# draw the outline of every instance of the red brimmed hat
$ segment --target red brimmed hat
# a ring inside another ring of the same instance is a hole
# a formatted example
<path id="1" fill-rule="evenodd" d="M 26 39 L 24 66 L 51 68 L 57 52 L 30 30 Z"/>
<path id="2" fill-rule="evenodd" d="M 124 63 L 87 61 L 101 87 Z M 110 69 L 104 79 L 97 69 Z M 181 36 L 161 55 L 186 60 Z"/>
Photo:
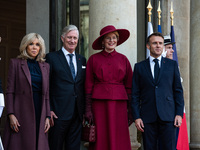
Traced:
<path id="1" fill-rule="evenodd" d="M 103 49 L 102 46 L 102 42 L 104 35 L 108 34 L 109 33 L 117 31 L 119 35 L 119 40 L 117 42 L 117 46 L 121 44 L 126 41 L 129 37 L 130 36 L 130 32 L 126 29 L 117 29 L 113 26 L 112 25 L 108 25 L 101 29 L 100 34 L 100 36 L 93 42 L 92 47 L 94 50 L 98 50 Z"/>

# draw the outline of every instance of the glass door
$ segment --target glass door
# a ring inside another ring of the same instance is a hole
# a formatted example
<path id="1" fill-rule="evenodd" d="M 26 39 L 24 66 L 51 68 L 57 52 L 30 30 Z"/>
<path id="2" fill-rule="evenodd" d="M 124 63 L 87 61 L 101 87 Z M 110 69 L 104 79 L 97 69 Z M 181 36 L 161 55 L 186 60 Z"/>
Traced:
<path id="1" fill-rule="evenodd" d="M 62 34 L 62 29 L 67 25 L 72 24 L 77 26 L 79 30 L 80 34 L 79 41 L 79 45 L 76 50 L 76 52 L 88 58 L 89 36 L 89 0 L 70 0 L 54 1 L 52 0 L 50 6 L 51 6 L 50 21 L 50 30 L 51 34 L 50 41 L 50 51 L 55 51 L 60 49 L 62 45 L 60 38 L 61 32 Z"/>

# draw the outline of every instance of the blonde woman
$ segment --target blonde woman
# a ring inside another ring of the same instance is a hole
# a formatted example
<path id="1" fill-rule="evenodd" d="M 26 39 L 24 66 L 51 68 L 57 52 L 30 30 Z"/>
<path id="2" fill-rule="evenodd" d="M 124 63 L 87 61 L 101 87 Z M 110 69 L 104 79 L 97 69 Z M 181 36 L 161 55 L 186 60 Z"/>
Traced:
<path id="1" fill-rule="evenodd" d="M 20 54 L 16 59 L 11 59 L 9 68 L 7 84 L 6 99 L 6 105 L 8 118 L 7 121 L 4 134 L 3 141 L 4 148 L 7 150 L 49 150 L 48 143 L 47 132 L 50 127 L 49 119 L 50 115 L 49 94 L 49 65 L 44 62 L 45 52 L 45 44 L 43 38 L 39 34 L 35 33 L 30 33 L 23 37 L 20 46 Z"/>

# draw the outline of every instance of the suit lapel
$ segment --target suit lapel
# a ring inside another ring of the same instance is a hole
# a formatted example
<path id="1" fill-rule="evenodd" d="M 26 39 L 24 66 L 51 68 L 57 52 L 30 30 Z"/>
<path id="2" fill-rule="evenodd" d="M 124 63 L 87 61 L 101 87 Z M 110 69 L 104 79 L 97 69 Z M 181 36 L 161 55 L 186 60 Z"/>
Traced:
<path id="1" fill-rule="evenodd" d="M 165 58 L 162 57 L 161 59 L 161 63 L 160 70 L 158 78 L 157 83 L 158 84 L 162 76 L 163 72 L 164 69 L 165 71 L 166 66 L 165 62 Z"/>
<path id="2" fill-rule="evenodd" d="M 58 58 L 60 59 L 61 63 L 63 66 L 63 67 L 65 70 L 67 74 L 71 79 L 69 80 L 73 81 L 73 79 L 70 68 L 65 56 L 64 55 L 61 49 L 60 51 L 59 49 L 58 53 L 59 57 Z"/>
<path id="3" fill-rule="evenodd" d="M 146 59 L 144 65 L 145 63 L 145 67 L 146 69 L 147 75 L 154 84 L 154 80 L 152 74 L 150 64 L 149 59 L 150 58 Z"/>
<path id="4" fill-rule="evenodd" d="M 47 86 L 46 88 L 46 80 L 44 79 L 46 79 L 48 75 L 46 65 L 45 67 L 44 63 L 39 62 L 39 66 L 42 74 L 42 93 L 44 94 L 46 90 Z M 48 82 L 48 81 L 47 80 L 47 82 Z"/>
<path id="5" fill-rule="evenodd" d="M 77 54 L 76 55 L 77 69 L 76 81 L 78 81 L 80 74 L 81 76 L 82 65 L 80 56 Z"/>
<path id="6" fill-rule="evenodd" d="M 31 77 L 30 73 L 27 62 L 26 60 L 22 60 L 21 62 L 21 66 L 24 73 L 31 87 Z"/>

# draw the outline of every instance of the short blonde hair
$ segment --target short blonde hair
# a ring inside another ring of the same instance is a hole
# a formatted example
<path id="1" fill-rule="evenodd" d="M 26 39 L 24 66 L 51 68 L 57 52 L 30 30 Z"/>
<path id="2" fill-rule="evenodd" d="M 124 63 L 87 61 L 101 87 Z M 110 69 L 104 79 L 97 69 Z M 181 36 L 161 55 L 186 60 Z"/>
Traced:
<path id="1" fill-rule="evenodd" d="M 117 39 L 118 42 L 119 38 L 119 33 L 116 31 L 112 32 L 110 32 L 104 35 L 102 39 L 103 40 L 108 34 L 112 33 L 116 35 Z"/>
<path id="2" fill-rule="evenodd" d="M 113 31 L 115 32 L 111 32 L 114 33 L 116 36 L 118 41 L 119 39 L 119 33 L 117 31 Z"/>
<path id="3" fill-rule="evenodd" d="M 36 33 L 30 33 L 26 35 L 25 35 L 22 40 L 19 48 L 20 52 L 20 56 L 19 54 L 18 58 L 25 59 L 33 59 L 32 57 L 28 55 L 27 50 L 27 46 L 31 43 L 36 39 L 38 39 L 38 40 L 40 47 L 39 53 L 36 59 L 36 61 L 43 62 L 45 61 L 44 56 L 45 58 L 45 49 L 46 51 L 44 39 L 41 37 L 42 36 Z"/>

